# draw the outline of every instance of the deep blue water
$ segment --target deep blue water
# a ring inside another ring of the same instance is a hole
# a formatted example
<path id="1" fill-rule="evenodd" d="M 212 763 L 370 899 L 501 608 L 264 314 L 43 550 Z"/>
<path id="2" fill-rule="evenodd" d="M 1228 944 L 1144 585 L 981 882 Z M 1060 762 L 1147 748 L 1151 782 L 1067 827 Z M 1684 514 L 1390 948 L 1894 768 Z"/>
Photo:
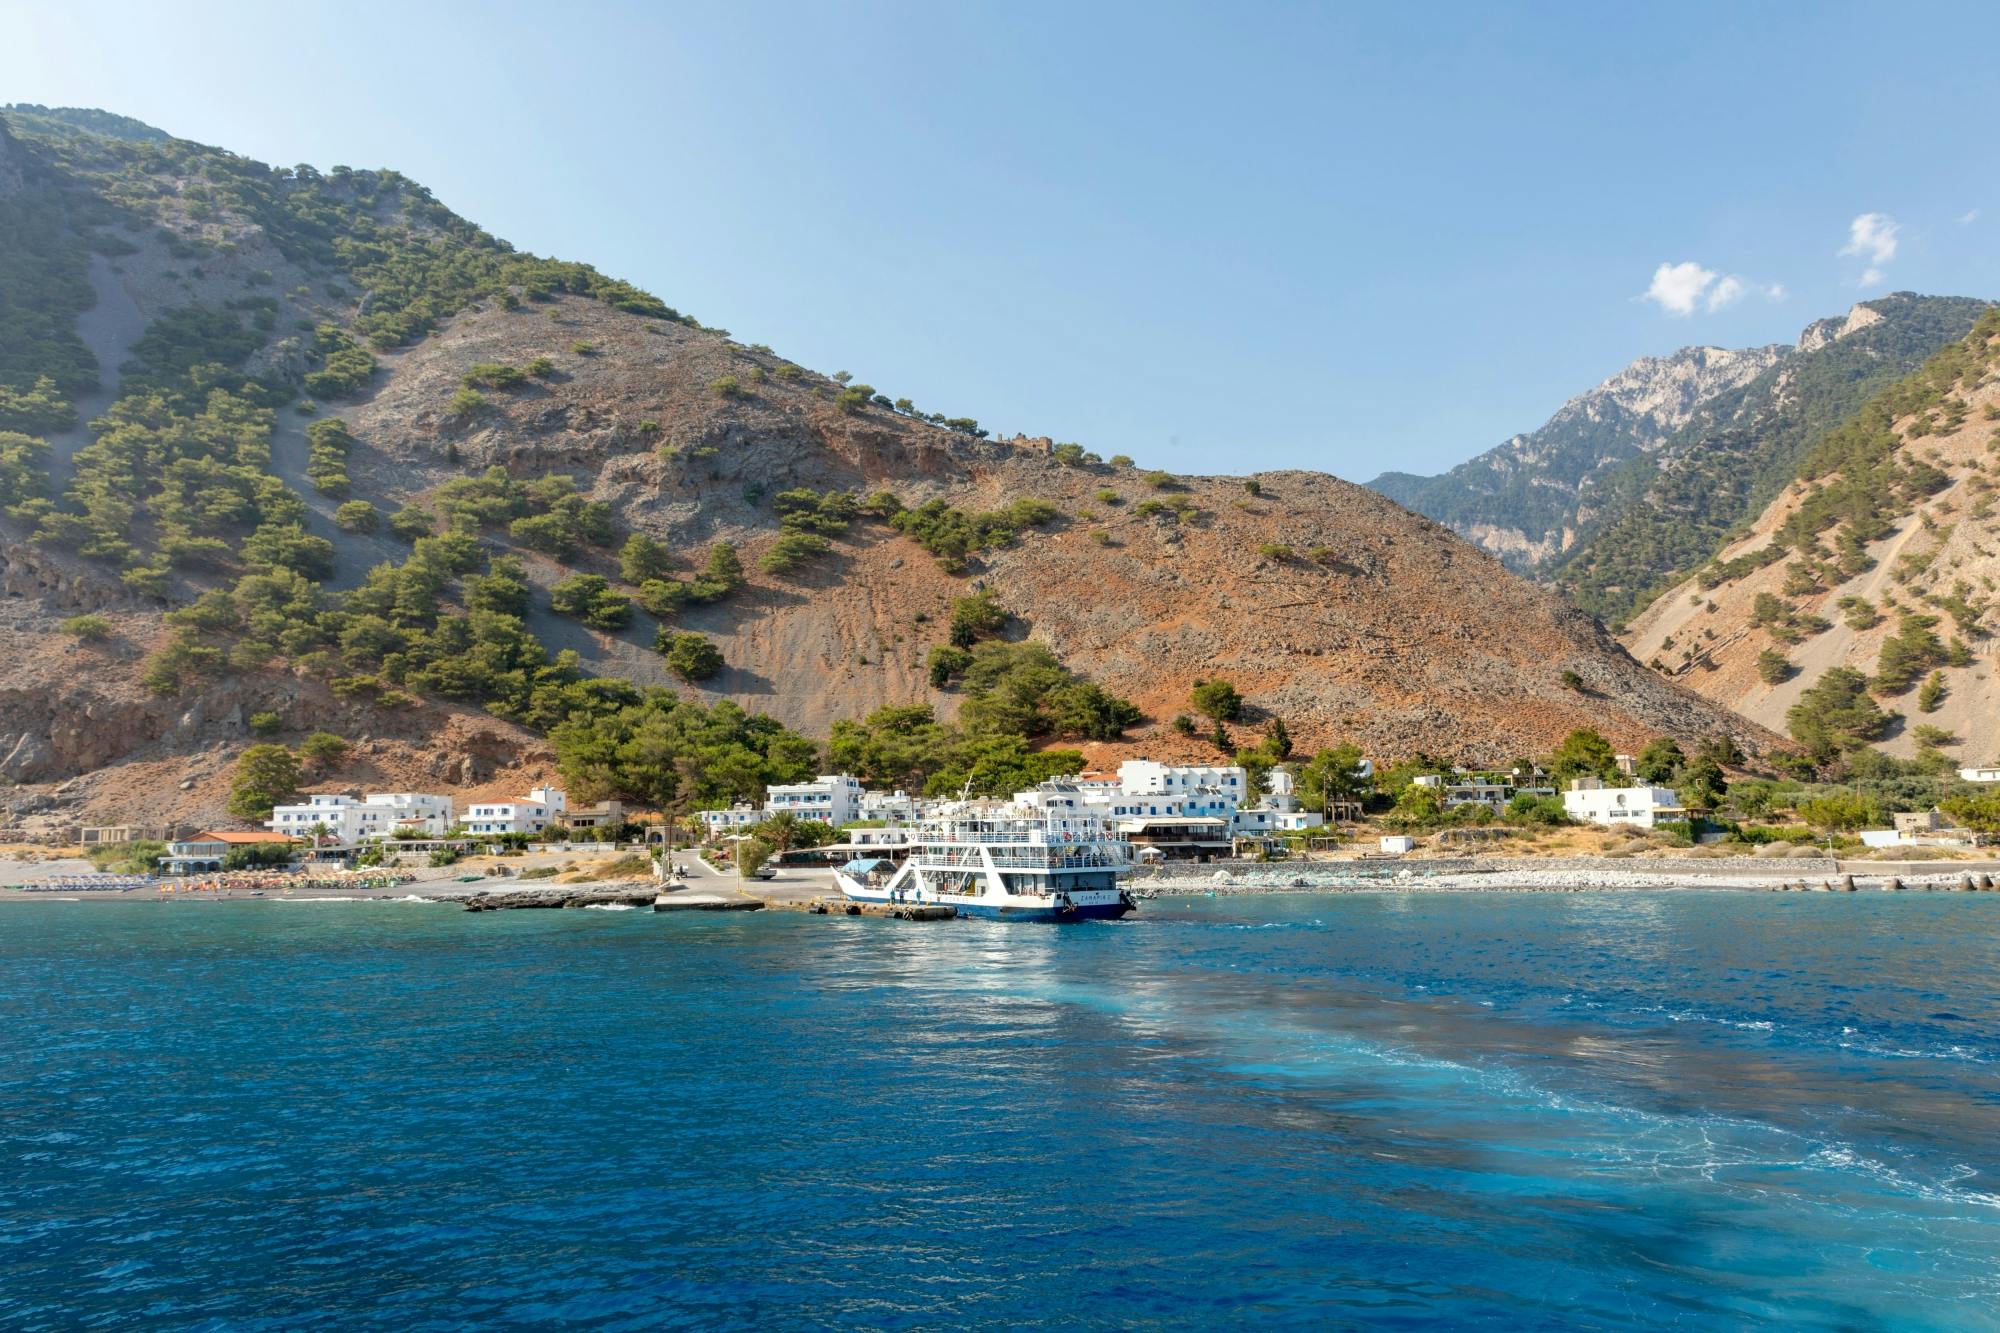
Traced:
<path id="1" fill-rule="evenodd" d="M 1151 902 L 1136 922 L 1065 927 L 596 912 L 467 914 L 432 904 L 0 904 L 0 1327 L 456 1328 L 493 1325 L 938 1328 L 1119 1327 L 2000 1328 L 2000 897 L 1688 894 L 1388 895 Z"/>

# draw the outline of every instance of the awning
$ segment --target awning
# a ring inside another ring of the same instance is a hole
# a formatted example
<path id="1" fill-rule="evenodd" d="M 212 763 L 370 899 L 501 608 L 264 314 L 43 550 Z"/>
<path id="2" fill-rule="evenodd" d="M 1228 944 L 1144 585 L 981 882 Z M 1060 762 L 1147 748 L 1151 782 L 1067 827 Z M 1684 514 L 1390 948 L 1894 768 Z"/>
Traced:
<path id="1" fill-rule="evenodd" d="M 878 858 L 856 858 L 845 863 L 841 868 L 843 872 L 852 875 L 863 875 L 871 873 L 878 869 L 893 866 L 893 862 Z"/>

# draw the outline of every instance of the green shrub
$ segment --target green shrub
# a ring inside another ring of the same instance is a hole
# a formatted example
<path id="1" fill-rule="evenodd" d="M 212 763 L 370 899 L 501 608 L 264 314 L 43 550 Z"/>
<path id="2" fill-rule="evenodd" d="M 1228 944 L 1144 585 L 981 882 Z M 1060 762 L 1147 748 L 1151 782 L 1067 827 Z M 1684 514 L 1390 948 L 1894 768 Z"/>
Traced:
<path id="1" fill-rule="evenodd" d="M 307 392 L 319 398 L 338 398 L 353 395 L 367 386 L 377 368 L 376 359 L 336 324 L 320 324 L 315 332 L 314 349 L 322 358 L 322 369 L 307 374 L 302 381 Z"/>
<path id="2" fill-rule="evenodd" d="M 298 747 L 299 757 L 316 768 L 326 768 L 337 764 L 344 758 L 350 747 L 348 742 L 338 735 L 323 731 L 315 731 L 306 737 Z"/>
<path id="3" fill-rule="evenodd" d="M 316 489 L 325 494 L 338 496 L 345 493 L 349 484 L 346 468 L 351 448 L 354 442 L 343 421 L 337 418 L 326 418 L 310 423 L 305 432 L 308 444 L 307 478 Z"/>
<path id="4" fill-rule="evenodd" d="M 824 537 L 814 533 L 799 531 L 783 531 L 769 549 L 759 558 L 758 566 L 764 573 L 785 574 L 831 550 L 831 543 Z"/>
<path id="5" fill-rule="evenodd" d="M 624 628 L 630 621 L 632 609 L 630 600 L 611 589 L 607 579 L 597 575 L 580 573 L 571 576 L 552 586 L 550 606 L 557 613 L 577 619 L 593 628 L 608 631 Z"/>
<path id="6" fill-rule="evenodd" d="M 529 361 L 524 368 L 526 374 L 534 378 L 547 380 L 555 376 L 557 372 L 556 364 L 549 358 L 545 356 L 538 356 Z"/>
<path id="7" fill-rule="evenodd" d="M 672 632 L 662 629 L 656 641 L 656 647 L 662 654 L 669 669 L 684 681 L 695 682 L 710 679 L 721 671 L 725 664 L 720 650 L 705 636 L 691 632 Z"/>
<path id="8" fill-rule="evenodd" d="M 1942 671 L 1933 671 L 1920 688 L 1917 697 L 1917 705 L 1920 712 L 1927 714 L 1934 713 L 1940 707 L 1948 692 Z"/>
<path id="9" fill-rule="evenodd" d="M 892 518 L 890 524 L 913 539 L 948 569 L 960 569 L 968 558 L 979 551 L 1006 545 L 1027 528 L 1044 526 L 1057 520 L 1061 513 L 1050 503 L 1023 496 L 999 511 L 971 512 L 955 508 L 936 498 L 915 509 L 904 509 Z"/>
<path id="10" fill-rule="evenodd" d="M 60 624 L 61 631 L 83 641 L 90 642 L 102 641 L 110 637 L 112 630 L 110 622 L 102 616 L 88 613 L 64 619 Z"/>
<path id="11" fill-rule="evenodd" d="M 1219 679 L 1196 681 L 1191 689 L 1190 702 L 1196 711 L 1218 723 L 1237 721 L 1243 716 L 1244 701 L 1232 683 Z"/>
<path id="12" fill-rule="evenodd" d="M 398 510 L 389 517 L 389 528 L 395 535 L 409 541 L 431 535 L 435 528 L 436 517 L 428 510 L 420 507 L 406 506 Z"/>
<path id="13" fill-rule="evenodd" d="M 633 532 L 620 550 L 620 572 L 622 580 L 636 586 L 666 578 L 673 565 L 671 552 L 666 544 L 643 533 Z"/>
<path id="14" fill-rule="evenodd" d="M 945 688 L 957 677 L 961 675 L 972 665 L 973 655 L 963 647 L 947 644 L 937 646 L 931 650 L 927 662 L 929 684 L 934 688 Z"/>
<path id="15" fill-rule="evenodd" d="M 335 523 L 343 530 L 356 533 L 374 533 L 381 525 L 381 515 L 373 504 L 365 500 L 353 500 L 341 504 L 335 511 Z"/>
<path id="16" fill-rule="evenodd" d="M 1852 668 L 1836 667 L 1828 669 L 1787 712 L 1788 733 L 1818 762 L 1825 763 L 1854 752 L 1883 736 L 1892 721 L 1868 696 L 1868 678 Z"/>
<path id="17" fill-rule="evenodd" d="M 517 387 L 528 379 L 528 371 L 498 363 L 478 363 L 471 367 L 460 380 L 465 389 L 486 389 L 503 390 Z"/>
<path id="18" fill-rule="evenodd" d="M 739 380 L 733 375 L 725 375 L 711 382 L 709 386 L 710 390 L 719 397 L 726 400 L 733 400 L 747 396 Z"/>
<path id="19" fill-rule="evenodd" d="M 1790 678 L 1794 673 L 1793 666 L 1784 654 L 1774 649 L 1766 649 L 1761 652 L 1757 660 L 1757 670 L 1760 679 L 1768 685 L 1777 685 Z"/>
<path id="20" fill-rule="evenodd" d="M 977 640 L 998 634 L 1004 629 L 1010 617 L 1009 612 L 1000 603 L 994 590 L 989 588 L 954 598 L 950 608 L 949 639 L 954 646 L 965 648 Z"/>
<path id="21" fill-rule="evenodd" d="M 456 419 L 467 419 L 486 410 L 488 403 L 482 394 L 471 388 L 461 388 L 452 398 L 447 408 L 447 416 Z"/>
<path id="22" fill-rule="evenodd" d="M 297 794 L 300 776 L 297 760 L 289 750 L 276 744 L 257 744 L 246 749 L 237 761 L 228 810 L 239 818 L 261 820 L 269 818 L 274 805 L 292 800 Z"/>
<path id="23" fill-rule="evenodd" d="M 1257 549 L 1259 555 L 1264 558 L 1279 563 L 1289 562 L 1293 557 L 1293 549 L 1287 545 L 1279 543 L 1265 543 L 1259 545 Z"/>

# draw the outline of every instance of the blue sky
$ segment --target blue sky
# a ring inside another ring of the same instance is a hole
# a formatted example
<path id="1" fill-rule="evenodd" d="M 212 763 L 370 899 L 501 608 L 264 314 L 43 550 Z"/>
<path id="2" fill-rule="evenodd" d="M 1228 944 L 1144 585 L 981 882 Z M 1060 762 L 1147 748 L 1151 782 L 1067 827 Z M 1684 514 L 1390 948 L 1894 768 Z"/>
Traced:
<path id="1" fill-rule="evenodd" d="M 399 168 L 517 247 L 591 262 L 740 337 L 934 409 L 1191 472 L 1310 466 L 1362 481 L 1387 468 L 1435 472 L 1544 419 L 1563 400 L 1643 353 L 1792 339 L 1804 323 L 1892 289 L 2000 297 L 2000 174 L 1990 122 L 2000 6 L 1862 4 L 1422 6 L 1019 4 L 115 4 L 0 2 L 0 100 L 100 106 L 271 162 Z"/>

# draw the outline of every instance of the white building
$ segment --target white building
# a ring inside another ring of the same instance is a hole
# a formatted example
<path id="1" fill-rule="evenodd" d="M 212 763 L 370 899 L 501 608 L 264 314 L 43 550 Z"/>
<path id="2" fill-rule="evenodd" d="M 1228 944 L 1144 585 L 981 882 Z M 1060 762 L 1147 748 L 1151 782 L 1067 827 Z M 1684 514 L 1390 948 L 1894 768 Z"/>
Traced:
<path id="1" fill-rule="evenodd" d="M 1413 784 L 1439 791 L 1443 808 L 1450 810 L 1469 805 L 1483 806 L 1497 813 L 1504 810 L 1515 790 L 1510 782 L 1460 772 L 1449 779 L 1435 774 L 1420 775 L 1411 780 Z"/>
<path id="2" fill-rule="evenodd" d="M 364 799 L 364 805 L 387 810 L 391 817 L 390 833 L 419 838 L 437 838 L 445 836 L 455 821 L 455 802 L 451 796 L 425 793 L 369 793 Z"/>
<path id="3" fill-rule="evenodd" d="M 787 813 L 804 820 L 814 820 L 838 827 L 861 818 L 862 801 L 865 794 L 861 782 L 850 774 L 820 775 L 810 783 L 768 786 L 764 817 Z"/>
<path id="4" fill-rule="evenodd" d="M 549 787 L 537 787 L 523 800 L 507 802 L 482 802 L 473 804 L 468 810 L 465 823 L 467 832 L 477 835 L 492 835 L 516 833 L 536 833 L 562 821 L 567 811 L 567 800 L 564 791 Z"/>
<path id="5" fill-rule="evenodd" d="M 1240 766 L 1213 766 L 1171 765 L 1149 760 L 1128 760 L 1121 763 L 1118 772 L 1120 790 L 1127 795 L 1146 795 L 1210 791 L 1227 798 L 1232 809 L 1244 801 L 1248 788 L 1245 770 Z"/>
<path id="6" fill-rule="evenodd" d="M 304 803 L 275 806 L 265 826 L 272 831 L 311 842 L 316 828 L 331 845 L 345 847 L 385 836 L 395 829 L 394 815 L 391 807 L 370 805 L 346 794 L 310 794 Z"/>
<path id="7" fill-rule="evenodd" d="M 1324 816 L 1320 812 L 1303 810 L 1298 801 L 1293 773 L 1283 768 L 1273 768 L 1267 776 L 1267 793 L 1255 806 L 1239 808 L 1234 812 L 1232 831 L 1241 836 L 1300 830 L 1324 826 Z"/>
<path id="8" fill-rule="evenodd" d="M 859 808 L 859 819 L 868 822 L 880 822 L 890 826 L 914 824 L 921 818 L 921 806 L 919 800 L 900 790 L 889 793 L 863 792 Z"/>
<path id="9" fill-rule="evenodd" d="M 712 840 L 741 831 L 762 821 L 765 816 L 762 808 L 743 802 L 739 802 L 725 809 L 712 809 L 699 812 L 699 816 L 704 825 L 707 837 Z"/>
<path id="10" fill-rule="evenodd" d="M 1596 778 L 1578 778 L 1563 795 L 1566 814 L 1572 819 L 1607 826 L 1632 826 L 1651 829 L 1657 822 L 1683 820 L 1688 814 L 1675 790 L 1650 786 L 1607 788 Z"/>
<path id="11" fill-rule="evenodd" d="M 2000 783 L 2000 767 L 1975 767 L 1959 769 L 1959 778 L 1964 781 L 1978 783 Z"/>

